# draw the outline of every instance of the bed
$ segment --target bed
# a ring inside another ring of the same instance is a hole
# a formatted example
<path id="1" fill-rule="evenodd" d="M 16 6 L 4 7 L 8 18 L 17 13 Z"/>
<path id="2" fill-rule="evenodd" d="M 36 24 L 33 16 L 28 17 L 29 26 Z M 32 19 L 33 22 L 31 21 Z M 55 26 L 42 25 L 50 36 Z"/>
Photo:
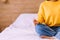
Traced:
<path id="1" fill-rule="evenodd" d="M 1 33 L 0 34 L 0 40 L 49 40 L 47 39 L 41 39 L 37 34 L 35 31 L 35 27 L 33 23 L 33 20 L 37 18 L 37 14 L 31 14 L 33 13 L 29 14 L 26 13 L 19 15 L 17 19 L 8 27 Z"/>

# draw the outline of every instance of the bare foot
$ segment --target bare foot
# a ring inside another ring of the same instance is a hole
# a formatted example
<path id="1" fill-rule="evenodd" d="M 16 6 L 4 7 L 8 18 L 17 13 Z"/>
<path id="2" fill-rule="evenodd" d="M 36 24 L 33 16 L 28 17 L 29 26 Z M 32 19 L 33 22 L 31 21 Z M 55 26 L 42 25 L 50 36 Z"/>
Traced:
<path id="1" fill-rule="evenodd" d="M 50 40 L 56 40 L 56 39 L 52 37 L 53 38 L 47 39 Z"/>
<path id="2" fill-rule="evenodd" d="M 53 37 L 45 36 L 41 36 L 41 38 L 51 40 L 55 40 L 55 38 Z"/>

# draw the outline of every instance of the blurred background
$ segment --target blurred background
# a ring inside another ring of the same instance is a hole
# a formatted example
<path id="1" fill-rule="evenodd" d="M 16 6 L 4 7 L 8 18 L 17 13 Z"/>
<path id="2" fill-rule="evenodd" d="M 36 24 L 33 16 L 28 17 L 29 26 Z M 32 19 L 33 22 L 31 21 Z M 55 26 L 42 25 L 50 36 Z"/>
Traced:
<path id="1" fill-rule="evenodd" d="M 2 31 L 12 23 L 15 21 L 18 16 L 22 13 L 37 13 L 39 8 L 40 3 L 44 1 L 45 0 L 0 0 L 0 33 Z"/>

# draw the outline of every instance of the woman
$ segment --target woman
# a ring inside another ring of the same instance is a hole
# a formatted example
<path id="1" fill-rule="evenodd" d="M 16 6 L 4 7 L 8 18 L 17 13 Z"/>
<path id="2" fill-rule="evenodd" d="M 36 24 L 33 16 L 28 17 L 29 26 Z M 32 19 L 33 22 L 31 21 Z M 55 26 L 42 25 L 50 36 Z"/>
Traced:
<path id="1" fill-rule="evenodd" d="M 49 0 L 42 2 L 40 6 L 38 14 L 38 18 L 34 20 L 34 24 L 36 25 L 36 31 L 41 38 L 53 38 L 53 36 L 56 36 L 60 31 L 60 1 L 58 0 Z M 60 36 L 60 35 L 59 34 L 59 36 Z"/>

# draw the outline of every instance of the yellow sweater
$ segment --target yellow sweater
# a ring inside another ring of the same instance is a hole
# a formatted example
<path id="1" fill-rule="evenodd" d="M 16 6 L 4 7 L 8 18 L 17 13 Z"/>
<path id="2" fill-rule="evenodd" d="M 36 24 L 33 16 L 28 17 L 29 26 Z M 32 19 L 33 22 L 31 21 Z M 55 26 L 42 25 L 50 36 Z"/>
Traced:
<path id="1" fill-rule="evenodd" d="M 46 1 L 42 3 L 41 4 L 39 8 L 38 15 L 38 20 L 36 20 L 40 23 L 44 23 L 49 26 L 60 26 L 60 1 L 54 2 L 48 1 Z"/>

